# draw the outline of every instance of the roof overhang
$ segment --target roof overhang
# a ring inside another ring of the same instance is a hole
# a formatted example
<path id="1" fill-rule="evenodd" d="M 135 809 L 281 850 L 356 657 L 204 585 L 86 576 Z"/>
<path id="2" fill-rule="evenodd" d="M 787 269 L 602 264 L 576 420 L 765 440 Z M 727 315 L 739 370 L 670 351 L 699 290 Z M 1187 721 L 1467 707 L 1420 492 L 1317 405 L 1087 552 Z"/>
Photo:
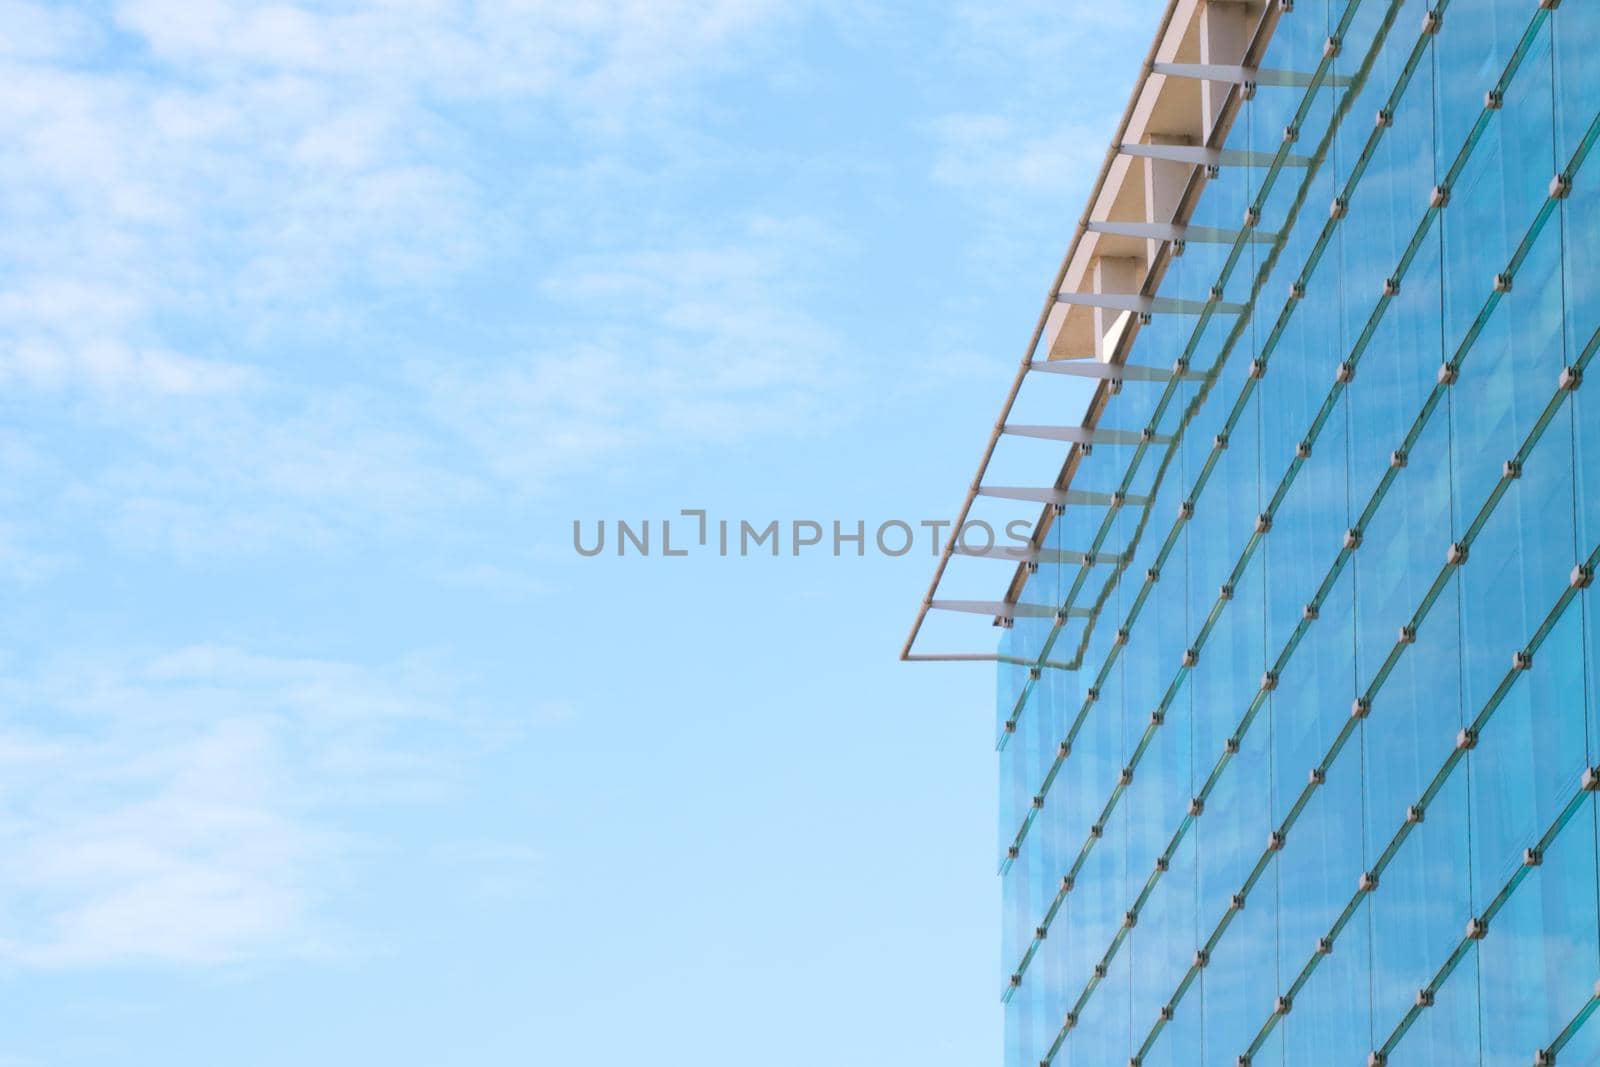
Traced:
<path id="1" fill-rule="evenodd" d="M 1201 309 L 1159 296 L 1161 282 L 1171 259 L 1187 241 L 1234 242 L 1238 232 L 1188 225 L 1209 170 L 1226 166 L 1261 166 L 1268 162 L 1222 148 L 1241 103 L 1260 85 L 1298 84 L 1296 73 L 1262 69 L 1259 63 L 1278 20 L 1279 5 L 1265 0 L 1169 0 L 1108 149 L 1091 194 L 1051 288 L 901 654 L 901 660 L 1007 660 L 997 652 L 927 651 L 916 648 L 929 612 L 958 602 L 970 614 L 974 602 L 939 595 L 952 560 L 960 555 L 959 536 L 979 496 L 1044 502 L 1028 545 L 1011 556 L 988 555 L 1017 562 L 1012 577 L 989 617 L 999 626 L 1018 616 L 1023 585 L 1041 557 L 1054 514 L 1064 505 L 1085 446 L 1111 432 L 1099 427 L 1107 402 L 1124 381 L 1164 381 L 1184 369 L 1140 366 L 1126 362 L 1141 327 L 1157 314 L 1193 314 Z M 1077 426 L 1014 426 L 1010 417 L 1028 377 L 1044 372 L 1073 374 L 1098 382 Z M 1006 434 L 1048 439 L 1070 445 L 1057 471 L 1026 491 L 996 492 L 985 481 L 998 443 Z"/>

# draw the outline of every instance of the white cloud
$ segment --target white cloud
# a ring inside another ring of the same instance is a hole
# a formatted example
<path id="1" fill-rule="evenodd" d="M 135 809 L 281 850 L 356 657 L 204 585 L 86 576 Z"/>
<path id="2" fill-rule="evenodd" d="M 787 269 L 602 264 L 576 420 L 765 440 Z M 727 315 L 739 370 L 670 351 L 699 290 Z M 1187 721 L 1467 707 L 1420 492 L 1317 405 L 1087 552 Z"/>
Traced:
<path id="1" fill-rule="evenodd" d="M 609 2 L 469 2 L 261 3 L 231 0 L 124 0 L 100 18 L 14 2 L 5 7 L 6 24 L 33 30 L 35 43 L 22 53 L 0 51 L 0 135 L 9 147 L 0 161 L 0 253 L 14 266 L 9 307 L 0 311 L 0 353 L 21 382 L 98 387 L 96 352 L 167 353 L 123 360 L 126 381 L 156 392 L 188 389 L 206 355 L 168 337 L 161 315 L 195 315 L 260 328 L 283 317 L 319 314 L 339 288 L 404 289 L 450 277 L 478 259 L 505 219 L 478 182 L 476 159 L 450 110 L 462 104 L 531 109 L 551 124 L 620 129 L 682 103 L 673 87 L 727 61 L 733 40 L 759 31 L 779 13 L 774 3 L 613 0 Z M 49 374 L 27 378 L 15 370 L 21 349 L 48 353 Z"/>
<path id="2" fill-rule="evenodd" d="M 355 79 L 372 84 L 405 83 L 450 97 L 511 94 L 558 95 L 592 106 L 636 103 L 632 97 L 711 60 L 718 48 L 769 20 L 781 7 L 772 0 L 387 0 L 350 5 L 311 2 L 263 4 L 248 0 L 127 0 L 116 7 L 119 26 L 140 36 L 158 59 L 214 72 L 279 72 Z"/>
<path id="3" fill-rule="evenodd" d="M 491 904 L 525 903 L 538 896 L 544 888 L 542 857 L 537 851 L 525 845 L 495 840 L 464 840 L 450 843 L 440 850 L 439 865 L 441 869 L 451 871 L 464 891 L 479 902 Z"/>
<path id="4" fill-rule="evenodd" d="M 997 114 L 950 114 L 930 124 L 936 148 L 933 176 L 943 183 L 986 193 L 1001 199 L 1018 192 L 1061 195 L 1091 178 L 1105 151 L 1104 143 L 1097 143 L 1095 132 L 1079 125 L 1055 125 L 1045 128 L 1032 128 L 1016 120 Z"/>
<path id="5" fill-rule="evenodd" d="M 439 744 L 400 740 L 444 715 L 441 706 L 415 695 L 431 685 L 404 663 L 378 672 L 330 661 L 265 657 L 229 648 L 196 646 L 139 659 L 63 661 L 33 676 L 0 678 L 0 690 L 11 712 L 0 736 L 0 846 L 10 859 L 0 870 L 0 961 L 31 968 L 150 962 L 212 964 L 266 956 L 294 956 L 338 950 L 340 934 L 323 926 L 320 910 L 359 839 L 340 824 L 350 806 L 415 796 L 439 778 Z"/>
<path id="6" fill-rule="evenodd" d="M 103 394 L 152 393 L 170 396 L 193 396 L 232 392 L 258 377 L 252 368 L 194 358 L 159 348 L 135 348 L 109 337 L 98 337 L 75 346 L 39 340 L 20 341 L 8 351 L 0 352 L 0 386 L 20 386 L 53 390 L 77 384 Z"/>
<path id="7" fill-rule="evenodd" d="M 722 241 L 584 256 L 551 270 L 543 289 L 575 328 L 553 335 L 547 349 L 486 372 L 439 365 L 413 368 L 438 420 L 477 449 L 497 476 L 533 487 L 558 474 L 592 470 L 616 454 L 648 448 L 677 449 L 732 442 L 752 433 L 815 429 L 830 417 L 824 399 L 844 388 L 849 374 L 836 365 L 837 340 L 802 307 L 808 260 L 827 253 L 832 240 L 808 224 L 759 218 Z"/>
<path id="8" fill-rule="evenodd" d="M 1147 47 L 1159 12 L 1159 0 L 1109 4 L 1087 0 L 1029 0 L 1003 6 L 962 1 L 956 5 L 946 55 L 971 73 L 1003 84 L 1005 91 L 983 110 L 949 112 L 926 125 L 934 148 L 933 178 L 970 193 L 1010 228 L 1018 215 L 1036 213 L 1042 205 L 1052 205 L 1067 219 L 1075 217 L 1114 132 L 1114 122 L 1137 78 L 1139 58 Z"/>
<path id="9" fill-rule="evenodd" d="M 446 583 L 484 593 L 501 601 L 520 602 L 531 600 L 549 591 L 548 584 L 525 569 L 485 562 L 478 562 L 466 565 L 456 564 L 444 566 L 437 577 Z"/>
<path id="10" fill-rule="evenodd" d="M 28 536 L 16 522 L 0 521 L 0 581 L 6 581 L 27 584 L 39 581 L 55 571 L 63 563 L 59 555 L 34 547 L 30 542 Z"/>
<path id="11" fill-rule="evenodd" d="M 80 517 L 130 544 L 164 546 L 183 554 L 334 545 L 383 518 L 385 530 L 483 498 L 499 482 L 529 489 L 632 448 L 720 440 L 812 418 L 831 342 L 794 296 L 791 274 L 819 239 L 805 224 L 761 220 L 692 242 L 630 231 L 631 249 L 573 255 L 571 232 L 617 183 L 655 180 L 615 147 L 639 129 L 682 152 L 682 140 L 661 136 L 689 114 L 706 74 L 750 60 L 751 48 L 786 12 L 777 0 L 609 0 L 605 2 L 406 0 L 270 3 L 229 0 L 126 0 L 75 13 L 13 2 L 3 12 L 39 35 L 26 54 L 1 50 L 0 254 L 14 269 L 0 300 L 0 387 L 51 394 L 74 427 L 117 435 L 116 447 L 81 451 L 59 481 Z M 488 351 L 440 352 L 435 341 L 399 358 L 342 372 L 336 357 L 383 341 L 387 306 L 448 300 L 468 271 L 529 278 L 555 319 L 582 319 Z"/>
<path id="12" fill-rule="evenodd" d="M 80 51 L 97 38 L 95 27 L 84 13 L 64 8 L 43 6 L 23 0 L 0 0 L 0 25 L 6 26 L 6 32 L 0 36 L 0 56 L 33 60 L 57 58 Z"/>
<path id="13" fill-rule="evenodd" d="M 164 549 L 182 556 L 214 556 L 325 549 L 376 532 L 405 534 L 421 521 L 453 514 L 462 504 L 482 497 L 481 478 L 454 470 L 441 445 L 416 431 L 407 399 L 350 386 L 330 386 L 319 392 L 267 387 L 235 398 L 222 398 L 173 420 L 138 427 L 134 443 L 119 451 L 72 492 L 72 505 L 90 514 L 127 547 Z"/>
<path id="14" fill-rule="evenodd" d="M 1055 73 L 1055 87 L 1064 79 L 1081 80 L 1088 72 L 1082 68 L 1098 60 L 1106 60 L 1112 80 L 1118 80 L 1123 92 L 1132 85 L 1142 53 L 1135 55 L 1106 50 L 1107 43 L 1120 33 L 1145 33 L 1147 45 L 1161 6 L 1160 0 L 1142 0 L 1111 4 L 1095 0 L 1017 0 L 1002 6 L 970 0 L 960 0 L 954 7 L 953 44 L 967 52 L 995 59 L 1014 68 L 1019 63 L 1038 65 Z"/>

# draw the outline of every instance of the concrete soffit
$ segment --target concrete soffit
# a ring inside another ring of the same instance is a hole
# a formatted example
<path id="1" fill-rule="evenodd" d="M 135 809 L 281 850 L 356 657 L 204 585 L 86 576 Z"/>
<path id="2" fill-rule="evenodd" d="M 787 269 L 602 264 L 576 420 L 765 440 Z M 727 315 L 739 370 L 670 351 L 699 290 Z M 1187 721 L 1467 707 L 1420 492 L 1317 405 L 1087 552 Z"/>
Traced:
<path id="1" fill-rule="evenodd" d="M 1226 65 L 1238 69 L 1266 6 L 1259 0 L 1179 0 L 1173 17 L 1155 51 L 1156 62 L 1136 90 L 1127 128 L 1108 169 L 1107 177 L 1086 213 L 1087 229 L 1073 250 L 1060 293 L 1090 295 L 1145 292 L 1162 251 L 1184 230 L 1184 191 L 1204 171 L 1207 147 L 1221 112 L 1230 81 L 1156 73 L 1164 66 Z M 1136 314 L 1111 314 L 1084 304 L 1061 303 L 1049 313 L 1043 346 L 1047 360 L 1094 359 L 1104 362 L 1131 343 L 1139 325 Z M 1164 236 L 1139 236 L 1129 231 L 1141 228 Z M 1163 155 L 1155 146 L 1187 147 Z"/>

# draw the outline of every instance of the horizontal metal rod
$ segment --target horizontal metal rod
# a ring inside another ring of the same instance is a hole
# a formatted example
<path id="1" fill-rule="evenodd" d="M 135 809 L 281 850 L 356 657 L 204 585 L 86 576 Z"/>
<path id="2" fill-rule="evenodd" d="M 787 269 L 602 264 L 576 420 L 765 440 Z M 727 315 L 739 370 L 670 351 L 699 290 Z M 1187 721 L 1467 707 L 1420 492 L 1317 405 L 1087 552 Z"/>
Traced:
<path id="1" fill-rule="evenodd" d="M 1276 153 L 1213 148 L 1200 146 L 1126 143 L 1117 146 L 1117 151 L 1124 155 L 1198 165 L 1258 167 L 1270 167 L 1275 161 Z M 1310 157 L 1291 155 L 1285 158 L 1285 166 L 1309 166 Z"/>
<path id="2" fill-rule="evenodd" d="M 1116 381 L 1143 381 L 1165 383 L 1173 377 L 1173 373 L 1166 369 L 1137 364 L 1118 364 L 1084 360 L 1049 360 L 1045 361 L 1031 361 L 1028 366 L 1029 371 L 1033 371 Z M 1184 372 L 1182 380 L 1201 380 L 1206 376 L 1201 372 Z"/>
<path id="3" fill-rule="evenodd" d="M 1114 564 L 1121 561 L 1115 553 L 1097 553 L 1092 555 L 1081 551 L 1043 548 L 998 546 L 984 547 L 969 547 L 958 544 L 952 554 L 972 558 L 997 560 L 1012 563 L 1036 562 L 1073 565 L 1090 564 Z"/>
<path id="4" fill-rule="evenodd" d="M 1008 618 L 1054 618 L 1061 612 L 1058 608 L 1043 604 L 979 600 L 945 600 L 935 599 L 928 604 L 933 609 L 986 615 Z M 1077 608 L 1068 612 L 1069 617 L 1089 617 L 1092 613 L 1089 609 Z"/>
<path id="5" fill-rule="evenodd" d="M 1147 314 L 1200 314 L 1209 308 L 1217 312 L 1235 314 L 1244 311 L 1244 305 L 1219 301 L 1174 299 L 1131 294 L 1103 293 L 1057 293 L 1055 300 L 1059 303 L 1080 306 L 1098 307 Z"/>
<path id="6" fill-rule="evenodd" d="M 1076 670 L 1070 664 L 1058 661 L 1048 660 L 1041 663 L 1027 658 L 989 653 L 909 653 L 902 658 L 909 662 L 995 662 L 1019 666 L 1039 666 L 1052 669 L 1071 671 Z"/>
<path id="7" fill-rule="evenodd" d="M 1179 63 L 1154 63 L 1151 68 L 1153 74 L 1244 85 L 1287 87 L 1308 87 L 1314 76 L 1310 73 L 1236 65 Z M 1323 84 L 1338 87 L 1350 85 L 1350 77 L 1329 74 L 1324 77 Z"/>
<path id="8" fill-rule="evenodd" d="M 1079 426 L 1055 426 L 1020 424 L 1006 424 L 1002 432 L 1008 435 L 1083 444 L 1137 444 L 1141 443 L 1164 444 L 1171 442 L 1170 435 L 1152 434 L 1136 431 L 1083 427 Z"/>
<path id="9" fill-rule="evenodd" d="M 1119 499 L 1112 493 L 1065 489 L 1023 487 L 981 486 L 978 494 L 982 496 L 1052 504 L 1070 504 L 1092 506 L 1105 506 L 1117 503 L 1135 505 L 1147 503 L 1148 497 L 1129 495 Z"/>
<path id="10" fill-rule="evenodd" d="M 1087 230 L 1108 235 L 1171 241 L 1183 240 L 1187 242 L 1232 244 L 1241 236 L 1241 230 L 1171 223 L 1153 223 L 1104 220 L 1090 222 Z M 1274 243 L 1278 238 L 1278 234 L 1251 229 L 1246 238 L 1253 243 Z"/>

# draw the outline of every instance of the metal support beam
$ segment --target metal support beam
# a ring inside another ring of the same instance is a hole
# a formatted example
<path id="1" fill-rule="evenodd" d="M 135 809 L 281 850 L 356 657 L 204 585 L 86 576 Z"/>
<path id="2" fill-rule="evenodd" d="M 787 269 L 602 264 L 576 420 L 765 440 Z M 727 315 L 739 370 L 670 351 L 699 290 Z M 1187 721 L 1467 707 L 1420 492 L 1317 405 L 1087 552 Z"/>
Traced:
<path id="1" fill-rule="evenodd" d="M 1313 75 L 1301 72 L 1223 64 L 1156 63 L 1151 66 L 1154 74 L 1230 84 L 1284 87 L 1305 87 L 1310 85 Z M 1329 74 L 1324 79 L 1324 84 L 1335 88 L 1350 85 L 1350 77 Z"/>
<path id="2" fill-rule="evenodd" d="M 908 662 L 993 662 L 1019 666 L 1040 666 L 1044 668 L 1076 672 L 1076 668 L 1070 664 L 1058 661 L 1048 660 L 1041 663 L 1021 657 L 1000 655 L 987 653 L 909 653 L 902 658 Z"/>
<path id="3" fill-rule="evenodd" d="M 1244 311 L 1244 305 L 1219 301 L 1178 299 L 1146 296 L 1134 294 L 1057 293 L 1055 299 L 1059 303 L 1092 307 L 1108 308 L 1145 314 L 1200 314 L 1209 309 L 1220 313 L 1236 314 Z"/>
<path id="4" fill-rule="evenodd" d="M 1082 444 L 1109 444 L 1114 445 L 1147 443 L 1158 444 L 1170 443 L 1172 436 L 1136 431 L 1096 428 L 1015 424 L 1006 424 L 1002 432 L 1009 435 Z"/>
<path id="5" fill-rule="evenodd" d="M 1108 553 L 1091 556 L 1081 551 L 1028 547 L 993 546 L 989 547 L 970 547 L 958 544 L 952 554 L 971 558 L 995 560 L 1012 563 L 1028 563 L 1032 562 L 1067 565 L 1100 564 L 1114 564 L 1120 561 L 1116 555 Z"/>
<path id="6" fill-rule="evenodd" d="M 1195 243 L 1232 244 L 1243 232 L 1251 243 L 1272 243 L 1278 240 L 1279 234 L 1252 229 L 1248 231 L 1170 223 L 1147 223 L 1106 220 L 1102 221 L 1091 220 L 1086 227 L 1089 232 L 1162 241 L 1183 241 Z"/>
<path id="7" fill-rule="evenodd" d="M 1125 143 L 1117 146 L 1117 151 L 1123 155 L 1197 165 L 1221 166 L 1268 167 L 1275 161 L 1275 153 L 1213 148 L 1192 145 L 1142 144 Z M 1308 166 L 1311 160 L 1309 156 L 1291 154 L 1286 157 L 1284 165 L 1301 167 Z"/>
<path id="8" fill-rule="evenodd" d="M 1175 376 L 1167 369 L 1136 364 L 1118 364 L 1084 360 L 1036 360 L 1029 363 L 1028 370 L 1032 371 L 1115 381 L 1141 381 L 1165 383 Z M 1186 372 L 1180 376 L 1185 380 L 1201 380 L 1206 376 L 1200 372 Z"/>
<path id="9" fill-rule="evenodd" d="M 1006 618 L 1055 618 L 1059 613 L 1059 609 L 1048 605 L 1031 603 L 977 600 L 932 600 L 929 605 L 932 609 L 960 612 Z M 1094 614 L 1087 608 L 1075 608 L 1068 612 L 1069 617 L 1087 618 Z"/>
<path id="10" fill-rule="evenodd" d="M 1053 504 L 1069 504 L 1091 506 L 1106 506 L 1114 504 L 1139 505 L 1148 502 L 1148 497 L 1128 495 L 1119 500 L 1115 494 L 1079 490 L 1018 487 L 981 486 L 978 495 L 999 498 Z"/>

